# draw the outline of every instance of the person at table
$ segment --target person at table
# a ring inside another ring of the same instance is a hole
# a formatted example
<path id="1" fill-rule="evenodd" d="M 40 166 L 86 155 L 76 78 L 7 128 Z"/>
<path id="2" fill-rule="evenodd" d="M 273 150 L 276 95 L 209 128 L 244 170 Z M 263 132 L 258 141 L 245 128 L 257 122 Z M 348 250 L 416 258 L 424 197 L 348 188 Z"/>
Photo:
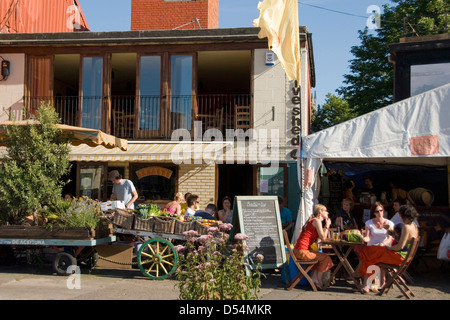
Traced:
<path id="1" fill-rule="evenodd" d="M 331 221 L 328 216 L 327 208 L 323 204 L 318 204 L 314 206 L 313 214 L 304 225 L 301 233 L 294 247 L 293 252 L 297 259 L 304 260 L 313 260 L 317 259 L 318 263 L 313 268 L 312 279 L 318 289 L 323 291 L 323 282 L 322 278 L 324 273 L 333 267 L 333 263 L 329 255 L 311 250 L 311 246 L 317 239 L 326 240 Z M 325 227 L 321 226 L 325 222 Z"/>
<path id="2" fill-rule="evenodd" d="M 379 245 L 384 246 L 391 245 L 392 241 L 390 233 L 392 234 L 394 228 L 394 224 L 389 220 L 384 217 L 384 207 L 380 202 L 376 201 L 372 206 L 370 211 L 373 218 L 366 221 L 365 226 L 365 230 L 364 241 L 370 246 L 375 246 Z"/>
<path id="3" fill-rule="evenodd" d="M 217 209 L 216 205 L 212 203 L 209 203 L 206 207 L 204 211 L 202 210 L 197 210 L 194 215 L 196 217 L 200 217 L 203 219 L 212 220 L 216 220 L 215 214 L 216 216 Z"/>
<path id="4" fill-rule="evenodd" d="M 187 199 L 187 204 L 188 206 L 184 215 L 185 217 L 185 219 L 187 219 L 194 216 L 196 211 L 198 210 L 199 204 L 199 198 L 198 196 L 194 194 L 190 194 Z"/>
<path id="5" fill-rule="evenodd" d="M 175 215 L 181 215 L 181 203 L 183 200 L 183 194 L 180 192 L 178 192 L 175 196 L 173 201 L 168 202 L 164 207 L 170 214 Z"/>
<path id="6" fill-rule="evenodd" d="M 218 211 L 218 218 L 223 222 L 227 223 L 231 223 L 232 221 L 233 213 L 231 207 L 231 198 L 227 196 L 225 196 L 222 201 L 222 209 Z"/>
<path id="7" fill-rule="evenodd" d="M 396 265 L 401 265 L 411 244 L 411 238 L 418 238 L 418 230 L 417 226 L 414 222 L 418 215 L 416 209 L 410 205 L 402 205 L 399 212 L 403 225 L 399 241 L 395 245 L 389 246 L 366 246 L 361 249 L 359 256 L 360 262 L 359 272 L 364 278 L 364 282 L 363 293 L 368 293 L 369 289 L 367 283 L 367 278 L 374 272 L 368 270 L 369 267 L 381 263 Z M 385 282 L 385 276 L 381 273 L 381 286 L 383 286 Z"/>
<path id="8" fill-rule="evenodd" d="M 346 198 L 342 200 L 342 207 L 336 214 L 335 223 L 336 227 L 339 227 L 341 231 L 342 230 L 354 229 L 358 229 L 358 226 L 355 219 L 352 211 L 354 204 L 353 200 L 349 198 Z"/>

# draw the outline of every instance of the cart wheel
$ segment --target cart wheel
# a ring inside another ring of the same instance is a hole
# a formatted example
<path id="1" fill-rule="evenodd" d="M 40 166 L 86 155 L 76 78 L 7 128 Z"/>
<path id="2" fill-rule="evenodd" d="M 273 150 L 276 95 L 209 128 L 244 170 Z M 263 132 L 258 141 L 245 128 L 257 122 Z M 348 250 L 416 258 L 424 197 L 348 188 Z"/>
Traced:
<path id="1" fill-rule="evenodd" d="M 175 271 L 178 260 L 178 255 L 173 245 L 169 241 L 162 239 L 155 238 L 147 241 L 142 245 L 138 252 L 137 263 L 142 273 L 152 279 L 160 280 L 168 277 Z"/>
<path id="2" fill-rule="evenodd" d="M 77 265 L 77 260 L 71 255 L 65 252 L 61 252 L 56 255 L 56 256 L 53 262 L 53 270 L 59 275 L 67 275 L 67 269 L 72 265 Z"/>

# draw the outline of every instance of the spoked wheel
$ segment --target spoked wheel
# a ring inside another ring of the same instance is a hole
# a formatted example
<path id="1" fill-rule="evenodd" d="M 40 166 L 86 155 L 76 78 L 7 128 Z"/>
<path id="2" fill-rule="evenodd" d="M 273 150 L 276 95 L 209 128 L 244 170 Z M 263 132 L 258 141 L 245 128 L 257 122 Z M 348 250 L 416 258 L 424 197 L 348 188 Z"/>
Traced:
<path id="1" fill-rule="evenodd" d="M 137 258 L 137 263 L 142 273 L 152 279 L 160 280 L 169 277 L 176 269 L 178 257 L 177 253 L 174 247 L 169 241 L 163 239 L 155 238 L 147 241 L 143 244 L 139 250 Z"/>
<path id="2" fill-rule="evenodd" d="M 77 265 L 77 261 L 73 256 L 68 253 L 64 252 L 59 252 L 55 257 L 53 261 L 53 265 L 52 266 L 54 271 L 59 275 L 67 275 L 68 273 L 68 268 L 72 265 Z"/>

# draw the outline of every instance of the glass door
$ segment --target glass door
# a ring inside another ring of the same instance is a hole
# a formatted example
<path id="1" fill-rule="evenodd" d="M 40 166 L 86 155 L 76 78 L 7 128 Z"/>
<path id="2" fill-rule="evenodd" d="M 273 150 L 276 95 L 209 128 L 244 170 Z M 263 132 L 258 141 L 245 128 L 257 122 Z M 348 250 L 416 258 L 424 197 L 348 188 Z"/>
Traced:
<path id="1" fill-rule="evenodd" d="M 141 56 L 139 60 L 139 111 L 138 132 L 144 134 L 145 137 L 160 136 L 161 134 L 161 124 L 163 121 L 163 113 L 161 109 L 161 56 Z"/>
<path id="2" fill-rule="evenodd" d="M 101 117 L 102 113 L 103 75 L 103 57 L 82 57 L 82 93 L 81 91 L 82 98 L 81 127 L 101 130 L 102 121 Z"/>
<path id="3" fill-rule="evenodd" d="M 192 116 L 192 104 L 193 82 L 193 55 L 173 55 L 171 58 L 171 77 L 170 84 L 171 96 L 170 103 L 171 129 L 174 130 L 183 128 L 189 131 L 191 130 Z"/>

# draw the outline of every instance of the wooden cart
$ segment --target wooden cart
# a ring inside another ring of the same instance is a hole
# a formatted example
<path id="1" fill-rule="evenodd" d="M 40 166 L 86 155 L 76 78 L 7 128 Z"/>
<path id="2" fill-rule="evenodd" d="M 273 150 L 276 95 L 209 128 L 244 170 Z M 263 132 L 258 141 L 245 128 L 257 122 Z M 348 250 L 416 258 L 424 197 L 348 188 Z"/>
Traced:
<path id="1" fill-rule="evenodd" d="M 145 240 L 137 251 L 136 264 L 144 275 L 152 279 L 159 280 L 165 279 L 173 274 L 176 270 L 178 262 L 178 254 L 171 240 L 176 240 L 185 241 L 185 236 L 176 234 L 158 233 L 148 231 L 131 229 L 115 228 L 113 233 L 118 234 L 137 236 L 144 238 Z"/>
<path id="2" fill-rule="evenodd" d="M 55 251 L 52 261 L 52 267 L 55 273 L 59 275 L 69 275 L 68 268 L 73 265 L 77 265 L 82 262 L 93 265 L 97 259 L 95 248 L 96 245 L 107 244 L 117 241 L 115 236 L 110 236 L 102 238 L 89 240 L 65 239 L 35 239 L 13 238 L 0 238 L 0 245 L 8 245 L 18 249 L 24 248 L 49 247 Z"/>

